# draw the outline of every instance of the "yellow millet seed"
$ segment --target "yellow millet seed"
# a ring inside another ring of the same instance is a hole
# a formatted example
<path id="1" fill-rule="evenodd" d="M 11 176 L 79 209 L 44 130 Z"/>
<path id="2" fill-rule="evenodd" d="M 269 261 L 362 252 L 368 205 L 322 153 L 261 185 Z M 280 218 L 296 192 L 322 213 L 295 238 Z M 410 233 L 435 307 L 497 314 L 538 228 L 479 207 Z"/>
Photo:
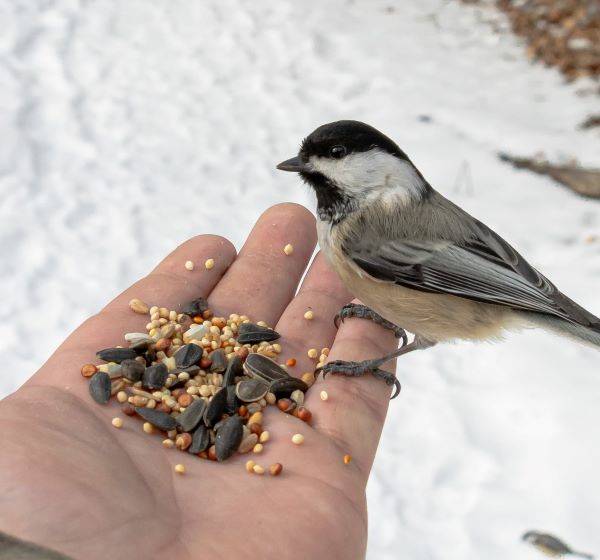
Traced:
<path id="1" fill-rule="evenodd" d="M 207 259 L 204 264 L 206 269 L 209 270 L 213 268 L 215 264 L 215 263 L 214 259 L 210 258 L 211 259 Z"/>
<path id="2" fill-rule="evenodd" d="M 252 469 L 255 474 L 259 474 L 260 475 L 264 474 L 265 470 L 261 465 L 257 464 L 255 464 Z"/>
<path id="3" fill-rule="evenodd" d="M 314 319 L 314 313 L 313 311 L 309 309 L 304 313 L 304 317 L 306 320 L 310 320 Z"/>
<path id="4" fill-rule="evenodd" d="M 308 350 L 307 354 L 309 358 L 314 359 L 318 357 L 318 355 L 319 355 L 317 350 L 313 348 L 312 348 Z"/>
<path id="5" fill-rule="evenodd" d="M 145 422 L 143 425 L 143 431 L 148 434 L 150 434 L 154 433 L 154 426 L 148 422 Z"/>
<path id="6" fill-rule="evenodd" d="M 182 464 L 176 464 L 174 467 L 175 472 L 179 474 L 184 474 L 186 471 L 186 469 L 184 465 Z"/>
<path id="7" fill-rule="evenodd" d="M 304 441 L 304 437 L 302 434 L 298 433 L 292 436 L 292 442 L 296 445 L 301 445 Z"/>

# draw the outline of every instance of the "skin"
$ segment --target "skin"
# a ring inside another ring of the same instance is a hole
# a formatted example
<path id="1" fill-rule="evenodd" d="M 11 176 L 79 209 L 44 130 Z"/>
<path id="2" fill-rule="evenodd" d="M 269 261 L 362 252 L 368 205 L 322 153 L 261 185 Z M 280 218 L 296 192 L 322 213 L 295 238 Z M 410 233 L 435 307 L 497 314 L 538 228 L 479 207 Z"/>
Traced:
<path id="1" fill-rule="evenodd" d="M 289 371 L 297 376 L 314 368 L 315 362 L 306 356 L 307 348 L 331 347 L 330 359 L 363 360 L 378 357 L 397 348 L 394 335 L 367 321 L 348 319 L 336 333 L 332 320 L 337 311 L 352 299 L 320 254 L 315 259 L 295 296 L 296 290 L 316 244 L 314 217 L 302 206 L 286 204 L 273 207 L 260 217 L 238 256 L 227 239 L 203 234 L 182 244 L 150 273 L 81 325 L 22 387 L 0 403 L 0 530 L 19 538 L 44 545 L 78 559 L 178 558 L 184 559 L 278 558 L 363 558 L 367 536 L 366 485 L 387 410 L 390 387 L 370 376 L 354 379 L 331 376 L 317 382 L 307 396 L 306 405 L 314 414 L 311 426 L 270 406 L 263 421 L 272 436 L 261 454 L 238 455 L 221 465 L 160 445 L 164 435 L 145 435 L 140 419 L 123 416 L 115 399 L 105 406 L 96 405 L 88 395 L 88 382 L 79 373 L 81 365 L 93 361 L 96 350 L 121 343 L 123 332 L 143 330 L 148 317 L 131 312 L 127 304 L 132 297 L 171 308 L 199 296 L 206 296 L 216 316 L 239 312 L 272 325 L 282 334 L 283 360 L 294 356 L 299 363 Z M 285 469 L 278 478 L 248 474 L 243 465 L 250 458 L 266 467 L 278 461 Z M 294 446 L 289 439 L 297 431 L 305 435 L 304 445 Z M 174 473 L 173 466 L 182 462 L 188 470 L 184 476 Z M 208 258 L 215 258 L 215 267 L 207 272 L 201 264 Z M 115 415 L 125 420 L 120 431 L 110 424 Z M 309 306 L 316 312 L 313 322 L 302 318 Z M 182 264 L 190 258 L 198 265 L 189 273 Z M 295 247 L 292 256 L 286 256 L 282 249 L 289 242 Z M 320 401 L 319 392 L 324 389 L 330 394 L 327 402 Z M 350 465 L 342 463 L 345 453 L 353 456 Z"/>

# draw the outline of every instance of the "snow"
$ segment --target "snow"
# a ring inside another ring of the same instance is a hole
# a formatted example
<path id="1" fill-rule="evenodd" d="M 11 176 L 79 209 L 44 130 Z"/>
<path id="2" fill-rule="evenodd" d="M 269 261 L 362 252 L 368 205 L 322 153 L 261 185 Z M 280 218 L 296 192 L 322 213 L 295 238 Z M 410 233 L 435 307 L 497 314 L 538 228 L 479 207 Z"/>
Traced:
<path id="1" fill-rule="evenodd" d="M 597 133 L 576 131 L 576 125 L 597 108 L 597 98 L 577 94 L 578 86 L 565 86 L 557 72 L 528 64 L 521 43 L 508 33 L 494 34 L 487 20 L 506 26 L 493 11 L 439 0 L 217 1 L 17 0 L 0 5 L 3 32 L 0 36 L 0 258 L 2 369 L 0 392 L 5 395 L 20 385 L 79 322 L 148 270 L 176 244 L 201 231 L 227 235 L 239 246 L 260 212 L 273 203 L 290 200 L 314 207 L 312 196 L 295 178 L 275 171 L 274 164 L 294 154 L 301 138 L 320 124 L 341 118 L 363 119 L 397 140 L 435 187 L 500 232 L 569 295 L 593 311 L 600 312 L 600 242 L 585 243 L 587 236 L 600 234 L 600 204 L 579 198 L 543 177 L 515 170 L 497 160 L 498 150 L 526 156 L 541 151 L 556 159 L 575 156 L 584 163 L 598 166 Z M 597 352 L 539 332 L 525 332 L 499 344 L 441 346 L 403 358 L 399 367 L 404 392 L 392 405 L 368 490 L 370 514 L 369 559 L 528 559 L 539 555 L 518 540 L 527 528 L 553 531 L 577 548 L 600 553 L 597 513 L 600 502 L 600 376 Z M 34 345 L 24 343 L 38 322 Z"/>

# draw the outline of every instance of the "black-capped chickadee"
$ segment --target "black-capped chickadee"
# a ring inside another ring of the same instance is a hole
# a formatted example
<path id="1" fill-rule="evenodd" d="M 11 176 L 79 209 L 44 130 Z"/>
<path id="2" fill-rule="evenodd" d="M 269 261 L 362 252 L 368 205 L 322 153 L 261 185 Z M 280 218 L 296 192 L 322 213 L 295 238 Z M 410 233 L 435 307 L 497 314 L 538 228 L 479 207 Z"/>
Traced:
<path id="1" fill-rule="evenodd" d="M 570 555 L 593 560 L 593 556 L 589 554 L 575 551 L 563 542 L 554 536 L 536 531 L 527 531 L 522 537 L 523 540 L 531 544 L 550 557 L 560 558 L 561 557 Z"/>
<path id="2" fill-rule="evenodd" d="M 278 169 L 297 173 L 316 191 L 319 241 L 321 249 L 346 286 L 365 306 L 348 305 L 340 313 L 338 318 L 357 317 L 368 318 L 393 329 L 404 341 L 399 350 L 380 359 L 357 363 L 336 361 L 325 365 L 322 372 L 358 376 L 369 372 L 396 386 L 395 397 L 400 388 L 395 376 L 378 369 L 384 362 L 410 351 L 457 339 L 481 340 L 499 338 L 505 330 L 527 326 L 537 326 L 600 347 L 600 320 L 564 295 L 496 233 L 434 190 L 404 152 L 390 139 L 371 126 L 355 121 L 339 121 L 318 127 L 303 141 L 298 155 L 277 165 Z M 416 335 L 409 345 L 402 326 Z"/>

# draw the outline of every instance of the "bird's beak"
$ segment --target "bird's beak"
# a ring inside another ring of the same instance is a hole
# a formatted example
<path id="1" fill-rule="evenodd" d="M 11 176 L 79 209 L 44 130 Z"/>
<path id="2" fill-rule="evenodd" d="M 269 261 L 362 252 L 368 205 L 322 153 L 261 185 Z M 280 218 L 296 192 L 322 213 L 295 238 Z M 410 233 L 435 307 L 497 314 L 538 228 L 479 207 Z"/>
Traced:
<path id="1" fill-rule="evenodd" d="M 277 169 L 285 171 L 294 172 L 298 172 L 302 171 L 306 169 L 306 164 L 302 161 L 300 157 L 296 156 L 281 163 L 277 165 Z"/>

